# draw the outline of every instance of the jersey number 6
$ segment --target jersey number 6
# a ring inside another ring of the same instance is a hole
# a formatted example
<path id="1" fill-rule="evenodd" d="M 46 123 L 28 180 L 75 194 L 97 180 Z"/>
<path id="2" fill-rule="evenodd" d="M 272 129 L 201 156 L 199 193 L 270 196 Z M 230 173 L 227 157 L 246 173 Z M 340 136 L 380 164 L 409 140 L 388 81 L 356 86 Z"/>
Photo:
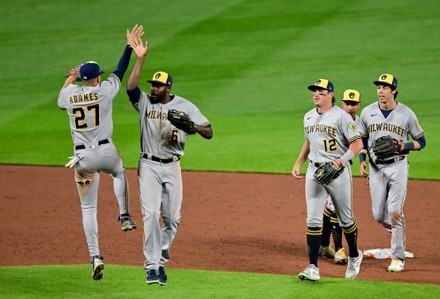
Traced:
<path id="1" fill-rule="evenodd" d="M 176 142 L 178 139 L 178 129 L 173 129 L 171 135 L 171 140 L 172 142 Z"/>

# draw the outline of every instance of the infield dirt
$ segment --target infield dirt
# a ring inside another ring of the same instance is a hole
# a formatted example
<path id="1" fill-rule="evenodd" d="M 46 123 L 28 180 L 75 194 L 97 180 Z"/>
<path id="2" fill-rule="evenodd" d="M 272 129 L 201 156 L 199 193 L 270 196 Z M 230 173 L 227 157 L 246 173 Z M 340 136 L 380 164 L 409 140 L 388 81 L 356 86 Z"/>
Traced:
<path id="1" fill-rule="evenodd" d="M 184 196 L 180 229 L 172 248 L 170 261 L 167 266 L 173 268 L 179 268 L 283 274 L 292 275 L 292 279 L 308 265 L 306 241 L 306 211 L 304 191 L 304 180 L 298 180 L 288 175 L 206 172 L 183 172 Z M 0 185 L 1 194 L 0 217 L 2 224 L 0 235 L 0 266 L 20 265 L 87 264 L 89 259 L 82 227 L 80 206 L 73 177 L 73 170 L 59 167 L 47 167 L 0 165 L 1 176 Z M 387 273 L 388 260 L 365 257 L 358 279 L 414 282 L 440 284 L 440 259 L 437 251 L 440 247 L 440 231 L 438 227 L 438 200 L 440 192 L 440 182 L 410 180 L 408 186 L 405 212 L 407 223 L 407 251 L 414 252 L 415 258 L 406 259 L 406 270 L 401 273 Z M 123 233 L 117 220 L 118 212 L 110 175 L 101 174 L 99 194 L 98 215 L 101 253 L 108 264 L 135 265 L 142 267 L 144 260 L 142 249 L 142 220 L 137 189 L 136 170 L 127 170 L 131 199 L 131 212 L 138 225 L 138 229 Z M 354 177 L 354 214 L 359 227 L 359 246 L 361 250 L 390 247 L 390 235 L 372 217 L 369 190 L 366 179 Z M 334 264 L 331 259 L 321 258 L 319 264 L 321 276 L 334 277 L 344 277 L 346 267 Z"/>

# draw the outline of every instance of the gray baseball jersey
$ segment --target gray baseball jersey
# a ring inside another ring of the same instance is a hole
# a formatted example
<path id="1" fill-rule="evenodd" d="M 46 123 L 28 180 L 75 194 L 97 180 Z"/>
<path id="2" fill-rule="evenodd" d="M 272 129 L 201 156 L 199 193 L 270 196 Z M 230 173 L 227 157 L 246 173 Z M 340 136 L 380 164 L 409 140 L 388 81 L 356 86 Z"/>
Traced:
<path id="1" fill-rule="evenodd" d="M 112 73 L 109 78 L 98 85 L 94 87 L 90 86 L 84 86 L 72 84 L 65 88 L 58 99 L 58 105 L 62 110 L 67 110 L 69 117 L 73 143 L 76 145 L 85 144 L 97 144 L 98 141 L 112 137 L 113 130 L 112 113 L 112 103 L 119 90 L 121 84 L 118 77 Z"/>
<path id="2" fill-rule="evenodd" d="M 392 255 L 393 259 L 405 259 L 404 251 L 406 246 L 405 241 L 405 220 L 403 212 L 403 208 L 406 196 L 406 191 L 408 176 L 408 166 L 407 159 L 408 153 L 404 152 L 398 157 L 393 158 L 385 164 L 376 163 L 376 158 L 371 148 L 372 143 L 379 137 L 389 135 L 396 139 L 407 143 L 409 135 L 414 139 L 418 139 L 424 135 L 424 131 L 419 124 L 416 115 L 410 108 L 399 102 L 389 115 L 385 118 L 381 111 L 377 102 L 375 102 L 363 109 L 361 113 L 361 121 L 360 130 L 363 136 L 368 137 L 368 142 L 370 161 L 369 183 L 372 202 L 372 207 L 373 217 L 386 228 L 392 232 L 391 245 Z M 395 226 L 391 226 L 390 213 L 398 212 L 402 219 Z"/>
<path id="3" fill-rule="evenodd" d="M 399 102 L 386 119 L 381 111 L 377 102 L 364 108 L 361 113 L 361 123 L 359 129 L 363 136 L 368 136 L 368 147 L 370 148 L 374 140 L 380 137 L 388 135 L 392 136 L 394 139 L 409 142 L 409 134 L 414 139 L 418 139 L 424 135 L 424 131 L 419 124 L 416 115 L 410 108 Z M 376 157 L 372 151 L 368 151 L 372 160 L 375 161 Z M 407 156 L 409 153 L 402 153 L 402 156 Z"/>
<path id="4" fill-rule="evenodd" d="M 75 153 L 80 159 L 75 165 L 75 179 L 78 192 L 80 197 L 83 216 L 83 224 L 89 251 L 91 257 L 100 255 L 98 240 L 98 228 L 96 216 L 98 190 L 101 171 L 111 174 L 114 182 L 114 190 L 118 203 L 120 214 L 128 213 L 129 201 L 127 180 L 123 163 L 118 151 L 112 141 L 113 124 L 112 119 L 112 103 L 121 85 L 119 78 L 113 74 L 107 79 L 97 86 L 84 86 L 72 84 L 62 90 L 58 99 L 58 105 L 61 109 L 66 110 L 69 116 L 71 132 Z"/>
<path id="5" fill-rule="evenodd" d="M 330 211 L 335 212 L 335 209 L 333 203 L 330 196 L 329 198 L 328 196 L 327 203 L 327 207 Z M 361 124 L 361 121 L 359 116 L 355 115 L 354 118 L 354 122 L 356 126 L 356 128 L 359 128 Z"/>
<path id="6" fill-rule="evenodd" d="M 141 154 L 139 163 L 138 176 L 141 207 L 144 217 L 144 255 L 146 259 L 145 266 L 146 270 L 157 269 L 167 263 L 170 257 L 170 247 L 176 235 L 180 221 L 180 213 L 183 196 L 183 188 L 180 163 L 179 158 L 184 155 L 184 150 L 187 134 L 173 126 L 167 119 L 168 111 L 174 109 L 187 113 L 192 120 L 199 125 L 209 125 L 209 121 L 194 104 L 183 98 L 176 95 L 171 95 L 172 100 L 165 104 L 151 102 L 148 94 L 142 91 L 139 101 L 133 104 L 134 108 L 140 113 L 141 148 Z M 158 220 L 161 215 L 164 223 L 162 229 Z M 157 159 L 165 159 L 164 161 Z"/>
<path id="7" fill-rule="evenodd" d="M 307 225 L 313 227 L 322 227 L 322 217 L 325 202 L 329 194 L 336 209 L 337 214 L 342 227 L 347 227 L 355 223 L 352 210 L 352 186 L 351 169 L 348 163 L 341 175 L 332 183 L 328 186 L 323 185 L 315 181 L 313 177 L 316 170 L 320 163 L 339 159 L 342 155 L 346 153 L 351 143 L 361 137 L 350 115 L 338 106 L 334 106 L 325 113 L 319 114 L 315 108 L 304 115 L 304 130 L 305 136 L 310 145 L 310 151 L 308 157 L 310 161 L 306 175 L 306 199 L 308 208 Z"/>
<path id="8" fill-rule="evenodd" d="M 142 117 L 140 118 L 141 140 L 141 152 L 164 158 L 170 158 L 174 156 L 184 156 L 184 148 L 187 136 L 185 132 L 174 127 L 167 119 L 168 111 L 174 109 L 187 113 L 193 122 L 199 125 L 205 125 L 209 124 L 207 118 L 203 116 L 197 107 L 189 101 L 176 95 L 171 95 L 172 99 L 168 104 L 151 103 L 148 93 L 142 92 L 141 98 L 137 104 L 133 105 L 135 109 L 139 112 Z"/>

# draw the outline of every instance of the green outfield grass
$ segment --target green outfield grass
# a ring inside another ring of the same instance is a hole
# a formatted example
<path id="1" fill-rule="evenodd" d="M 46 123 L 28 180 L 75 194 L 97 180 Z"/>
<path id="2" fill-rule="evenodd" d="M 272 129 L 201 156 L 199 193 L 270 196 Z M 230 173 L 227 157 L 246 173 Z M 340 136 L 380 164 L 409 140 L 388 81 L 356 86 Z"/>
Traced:
<path id="1" fill-rule="evenodd" d="M 378 281 L 351 281 L 343 279 L 329 278 L 322 278 L 319 283 L 300 281 L 296 276 L 265 274 L 226 272 L 173 269 L 167 271 L 169 282 L 167 286 L 149 285 L 145 283 L 145 273 L 142 267 L 106 265 L 104 277 L 101 281 L 93 281 L 91 277 L 91 270 L 90 265 L 72 265 L 70 266 L 48 266 L 4 267 L 0 268 L 0 297 L 5 298 L 145 298 L 153 297 L 158 298 L 325 298 L 334 293 L 337 287 L 337 298 L 437 298 L 440 291 L 440 286 L 427 284 L 397 283 Z"/>
<path id="2" fill-rule="evenodd" d="M 303 142 L 302 119 L 304 113 L 313 107 L 307 86 L 323 76 L 335 82 L 338 101 L 346 88 L 358 88 L 362 93 L 362 106 L 376 101 L 374 81 L 382 72 L 392 72 L 399 80 L 399 99 L 414 110 L 427 134 L 427 149 L 411 154 L 411 178 L 440 179 L 440 156 L 435 154 L 440 145 L 438 118 L 439 102 L 435 93 L 429 92 L 434 86 L 440 64 L 440 19 L 436 17 L 440 5 L 438 1 L 386 1 L 275 1 L 241 1 L 237 0 L 177 1 L 132 1 L 125 3 L 114 1 L 13 1 L 5 0 L 0 13 L 0 53 L 3 58 L 0 62 L 1 109 L 0 114 L 0 163 L 21 164 L 64 165 L 72 151 L 67 115 L 56 107 L 56 99 L 67 69 L 86 60 L 97 60 L 109 75 L 116 65 L 124 47 L 125 31 L 136 23 L 143 24 L 151 48 L 140 80 L 145 81 L 157 70 L 166 70 L 174 76 L 174 92 L 195 102 L 213 123 L 214 137 L 210 142 L 191 135 L 182 165 L 185 170 L 194 170 L 289 173 Z M 136 168 L 139 150 L 138 116 L 129 103 L 123 87 L 117 98 L 114 107 L 114 139 L 128 168 Z M 136 58 L 133 54 L 129 73 Z M 359 175 L 358 167 L 354 167 L 354 175 Z M 149 90 L 148 84 L 142 83 L 144 89 Z"/>
<path id="3" fill-rule="evenodd" d="M 0 164 L 64 165 L 73 151 L 66 112 L 57 109 L 56 99 L 68 69 L 87 60 L 96 60 L 106 72 L 104 79 L 116 66 L 125 44 L 125 30 L 136 24 L 143 24 L 151 48 L 140 80 L 144 82 L 157 70 L 169 71 L 174 79 L 173 92 L 194 102 L 212 122 L 215 137 L 209 141 L 193 136 L 189 138 L 182 164 L 183 170 L 279 173 L 289 174 L 303 143 L 302 122 L 304 113 L 313 108 L 310 92 L 305 88 L 319 78 L 327 78 L 334 82 L 338 101 L 346 88 L 356 88 L 362 92 L 362 107 L 377 100 L 373 82 L 383 72 L 393 73 L 399 80 L 399 99 L 414 110 L 427 134 L 427 149 L 411 153 L 410 178 L 440 180 L 440 140 L 438 116 L 440 102 L 435 91 L 440 67 L 440 2 L 435 0 L 349 1 L 299 0 L 293 1 L 249 0 L 129 1 L 3 0 L 0 15 Z M 439 293 L 439 286 L 323 278 L 319 284 L 302 283 L 291 276 L 180 270 L 170 269 L 170 286 L 163 288 L 144 285 L 142 268 L 107 265 L 105 280 L 96 283 L 86 274 L 88 266 L 0 267 L 0 297 L 66 297 L 70 298 L 113 297 L 145 297 L 150 294 L 173 298 L 200 297 L 217 298 L 324 298 L 336 291 L 339 298 L 373 298 L 385 295 L 389 298 L 437 298 Z M 139 152 L 138 115 L 130 105 L 125 92 L 125 84 L 135 60 L 134 54 L 129 69 L 123 81 L 123 87 L 114 104 L 114 140 L 128 168 L 136 168 Z M 353 175 L 360 175 L 356 162 Z M 142 82 L 141 88 L 148 90 L 150 85 Z"/>

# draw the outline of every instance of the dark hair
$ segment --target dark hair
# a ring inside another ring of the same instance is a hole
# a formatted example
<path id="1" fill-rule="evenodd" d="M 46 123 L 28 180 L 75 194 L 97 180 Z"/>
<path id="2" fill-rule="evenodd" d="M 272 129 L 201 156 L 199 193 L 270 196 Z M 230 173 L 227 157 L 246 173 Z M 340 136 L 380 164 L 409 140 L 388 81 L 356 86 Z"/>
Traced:
<path id="1" fill-rule="evenodd" d="M 333 94 L 332 99 L 332 100 L 333 105 L 336 101 L 335 97 L 334 96 Z"/>

